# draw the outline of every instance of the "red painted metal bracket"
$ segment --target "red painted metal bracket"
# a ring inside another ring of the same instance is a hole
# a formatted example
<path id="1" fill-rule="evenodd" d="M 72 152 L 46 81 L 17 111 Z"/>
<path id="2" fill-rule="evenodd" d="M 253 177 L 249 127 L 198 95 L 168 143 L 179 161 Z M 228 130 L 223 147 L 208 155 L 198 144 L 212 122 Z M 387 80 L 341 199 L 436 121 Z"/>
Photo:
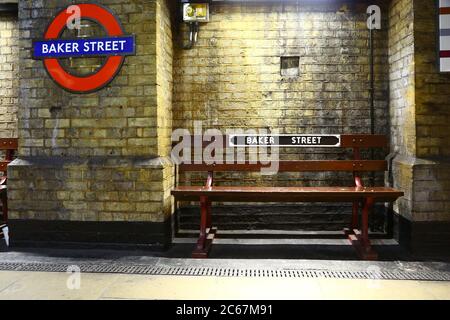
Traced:
<path id="1" fill-rule="evenodd" d="M 351 227 L 344 229 L 344 233 L 355 249 L 359 257 L 364 260 L 378 260 L 378 255 L 372 248 L 369 238 L 369 214 L 373 207 L 374 203 L 374 199 L 370 198 L 364 199 L 364 204 L 362 209 L 361 226 L 359 229 L 359 209 L 360 205 L 359 202 L 354 202 L 352 209 L 352 218 Z M 364 187 L 362 179 L 357 172 L 354 172 L 355 187 L 362 188 Z M 361 157 L 359 148 L 356 146 L 353 150 L 354 160 L 359 160 Z"/>
<path id="2" fill-rule="evenodd" d="M 364 260 L 369 260 L 373 261 L 378 259 L 378 255 L 373 249 L 370 242 L 369 237 L 369 214 L 374 204 L 374 199 L 368 197 L 365 201 L 364 206 L 362 212 L 361 226 L 361 230 L 353 229 L 353 233 L 347 232 L 348 239 L 351 243 L 355 249 L 360 258 Z"/>
<path id="3" fill-rule="evenodd" d="M 200 224 L 200 233 L 198 241 L 195 249 L 192 254 L 192 258 L 208 258 L 211 247 L 217 232 L 217 228 L 212 228 L 212 204 L 205 195 L 200 198 L 201 219 Z M 214 172 L 208 172 L 208 177 L 205 186 L 207 188 L 211 188 L 213 184 L 214 180 Z"/>

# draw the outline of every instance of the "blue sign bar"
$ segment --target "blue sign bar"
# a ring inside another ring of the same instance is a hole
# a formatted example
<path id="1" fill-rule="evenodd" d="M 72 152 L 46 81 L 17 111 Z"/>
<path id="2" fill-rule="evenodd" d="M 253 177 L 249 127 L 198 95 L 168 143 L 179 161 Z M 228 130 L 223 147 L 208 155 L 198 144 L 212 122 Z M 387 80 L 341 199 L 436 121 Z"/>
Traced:
<path id="1" fill-rule="evenodd" d="M 66 39 L 60 39 L 36 41 L 33 44 L 33 56 L 35 59 L 58 58 L 92 56 L 109 56 L 120 55 L 122 56 L 135 54 L 135 40 L 134 36 L 124 36 L 122 37 L 116 37 L 96 39 L 74 39 L 70 40 Z"/>

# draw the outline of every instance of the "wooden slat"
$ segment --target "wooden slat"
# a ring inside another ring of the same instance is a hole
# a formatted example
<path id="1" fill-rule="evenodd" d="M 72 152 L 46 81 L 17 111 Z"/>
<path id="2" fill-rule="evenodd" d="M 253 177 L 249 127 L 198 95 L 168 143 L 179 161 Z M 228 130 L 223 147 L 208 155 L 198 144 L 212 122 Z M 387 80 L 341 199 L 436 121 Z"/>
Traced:
<path id="1" fill-rule="evenodd" d="M 388 138 L 384 135 L 341 135 L 341 148 L 352 148 L 356 147 L 363 148 L 383 148 L 388 146 Z"/>
<path id="2" fill-rule="evenodd" d="M 317 160 L 319 161 L 278 161 L 278 172 L 306 172 L 325 171 L 332 172 L 336 171 L 357 172 L 380 171 L 387 171 L 387 162 L 382 160 L 347 161 L 340 160 L 326 161 Z M 257 172 L 271 167 L 270 165 L 254 164 L 217 164 L 213 165 L 201 164 L 182 164 L 180 167 L 180 172 L 244 172 Z M 277 168 L 275 163 L 271 168 Z"/>
<path id="3" fill-rule="evenodd" d="M 18 148 L 18 139 L 2 139 L 4 138 L 0 139 L 0 150 L 17 150 Z"/>
<path id="4" fill-rule="evenodd" d="M 389 142 L 387 136 L 383 135 L 357 134 L 345 134 L 341 136 L 341 147 L 335 147 L 338 148 L 352 148 L 356 147 L 363 148 L 383 148 L 388 146 Z M 211 141 L 203 141 L 201 136 L 191 136 L 191 147 L 194 148 L 194 140 L 197 138 L 203 149 L 211 143 Z M 227 143 L 230 137 L 224 137 L 223 146 L 227 146 Z M 172 146 L 176 145 L 180 142 L 173 142 Z"/>
<path id="5" fill-rule="evenodd" d="M 360 188 L 356 187 L 238 187 L 220 186 L 208 188 L 204 187 L 180 186 L 173 190 L 172 193 L 178 200 L 185 201 L 198 201 L 201 196 L 207 196 L 210 201 L 231 202 L 310 202 L 318 201 L 323 202 L 350 202 L 362 200 L 368 197 L 374 198 L 377 202 L 383 202 L 394 201 L 405 194 L 402 192 L 391 188 L 379 187 Z"/>
<path id="6" fill-rule="evenodd" d="M 440 7 L 440 11 L 439 9 L 441 15 L 450 15 L 450 8 L 446 7 L 442 7 L 441 9 Z"/>

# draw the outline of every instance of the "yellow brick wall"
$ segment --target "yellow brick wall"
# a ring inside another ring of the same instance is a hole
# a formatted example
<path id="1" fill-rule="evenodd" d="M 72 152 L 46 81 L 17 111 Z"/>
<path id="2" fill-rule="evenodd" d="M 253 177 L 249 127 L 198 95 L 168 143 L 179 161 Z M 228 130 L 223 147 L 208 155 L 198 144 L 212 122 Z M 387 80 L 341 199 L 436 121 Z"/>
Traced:
<path id="1" fill-rule="evenodd" d="M 172 176 L 170 167 L 163 164 L 160 159 L 146 160 L 134 160 L 127 158 L 100 159 L 91 160 L 73 159 L 69 161 L 42 159 L 15 160 L 14 166 L 9 175 L 10 180 L 8 193 L 10 210 L 9 216 L 11 220 L 52 220 L 75 221 L 119 221 L 162 222 L 166 220 L 170 214 L 171 204 L 167 200 L 166 192 Z"/>
<path id="2" fill-rule="evenodd" d="M 12 138 L 17 137 L 17 124 L 18 86 L 18 77 L 19 73 L 18 56 L 19 47 L 18 46 L 18 22 L 16 14 L 4 13 L 0 13 L 0 138 Z"/>
<path id="3" fill-rule="evenodd" d="M 131 222 L 166 223 L 172 212 L 172 199 L 170 193 L 173 183 L 173 168 L 168 158 L 171 127 L 171 94 L 172 88 L 171 69 L 171 19 L 167 0 L 127 1 L 104 0 L 99 2 L 117 15 L 127 33 L 136 35 L 136 55 L 127 57 L 121 71 L 111 83 L 100 91 L 84 95 L 69 93 L 58 87 L 45 72 L 42 62 L 32 60 L 30 54 L 32 39 L 40 38 L 54 14 L 72 2 L 68 1 L 21 2 L 19 11 L 21 42 L 20 63 L 19 158 L 10 165 L 8 186 L 10 213 L 10 219 L 18 221 L 39 220 L 62 221 L 117 222 L 124 221 Z M 85 71 L 98 66 L 99 58 L 74 60 L 69 66 L 79 71 Z M 84 31 L 91 35 L 99 32 L 91 22 Z"/>
<path id="4" fill-rule="evenodd" d="M 437 1 L 419 1 L 415 0 L 414 5 L 415 71 L 416 87 L 415 102 L 416 106 L 417 156 L 421 160 L 417 162 L 414 172 L 414 189 L 415 195 L 412 210 L 415 220 L 426 221 L 450 221 L 450 90 L 450 74 L 439 74 L 437 60 L 437 21 L 436 17 L 437 7 Z"/>
<path id="5" fill-rule="evenodd" d="M 450 93 L 448 89 L 450 82 L 450 76 L 438 72 L 436 3 L 432 1 L 419 1 L 393 0 L 390 6 L 389 51 L 390 73 L 390 104 L 393 148 L 402 154 L 422 158 L 450 157 L 450 133 L 447 129 L 450 117 L 449 107 L 450 103 Z"/>
<path id="6" fill-rule="evenodd" d="M 395 0 L 390 3 L 389 22 L 390 108 L 391 130 L 391 150 L 396 153 L 393 165 L 393 175 L 394 187 L 404 190 L 405 194 L 393 207 L 396 212 L 412 221 L 450 221 L 450 179 L 449 144 L 450 132 L 447 127 L 450 120 L 449 108 L 450 104 L 450 76 L 437 73 L 437 36 L 436 1 L 423 1 Z"/>
<path id="7" fill-rule="evenodd" d="M 284 133 L 345 133 L 370 131 L 368 95 L 368 36 L 365 8 L 352 9 L 349 2 L 337 5 L 316 5 L 312 6 L 288 4 L 211 4 L 211 22 L 200 25 L 199 42 L 192 50 L 179 50 L 181 37 L 187 38 L 186 25 L 178 33 L 178 49 L 175 53 L 174 70 L 175 83 L 174 98 L 174 123 L 176 128 L 191 128 L 195 120 L 204 120 L 204 126 L 222 129 L 232 128 L 279 129 Z M 377 65 L 377 130 L 381 133 L 386 133 L 387 83 L 387 59 L 386 32 L 380 30 L 376 47 Z M 300 56 L 300 76 L 296 78 L 283 77 L 280 73 L 280 56 Z"/>
<path id="8" fill-rule="evenodd" d="M 389 34 L 390 96 L 391 141 L 392 151 L 405 155 L 413 156 L 416 152 L 416 129 L 415 100 L 416 96 L 415 87 L 414 50 L 414 13 L 413 2 L 408 0 L 395 0 L 391 2 L 389 10 Z"/>
<path id="9" fill-rule="evenodd" d="M 171 148 L 172 118 L 172 102 L 173 80 L 172 72 L 173 66 L 172 62 L 173 58 L 172 17 L 170 11 L 174 9 L 173 3 L 167 0 L 158 0 L 156 4 L 156 39 L 157 43 L 156 47 L 157 53 L 157 98 L 158 112 L 157 116 L 158 152 L 159 156 L 169 156 Z"/>
<path id="10" fill-rule="evenodd" d="M 389 13 L 389 50 L 390 108 L 391 140 L 391 152 L 397 155 L 393 164 L 393 186 L 403 191 L 406 194 L 394 204 L 394 211 L 412 220 L 412 214 L 411 210 L 414 198 L 413 179 L 413 168 L 416 149 L 415 96 L 414 42 L 414 11 L 413 2 L 408 0 L 394 0 L 390 2 Z"/>
<path id="11" fill-rule="evenodd" d="M 417 156 L 423 158 L 450 157 L 450 131 L 449 127 L 450 119 L 450 74 L 440 74 L 438 71 L 437 50 L 438 46 L 437 41 L 438 37 L 435 33 L 438 27 L 436 18 L 437 4 L 435 1 L 415 1 L 415 22 L 414 26 L 415 34 L 415 59 L 416 81 L 416 111 L 417 133 Z"/>
<path id="12" fill-rule="evenodd" d="M 20 54 L 21 71 L 20 78 L 20 91 L 19 130 L 20 146 L 19 155 L 24 156 L 158 156 L 157 134 L 154 130 L 157 126 L 156 51 L 156 1 L 141 1 L 125 2 L 104 0 L 97 2 L 108 7 L 120 20 L 127 34 L 136 34 L 137 43 L 135 56 L 128 56 L 119 74 L 105 89 L 86 95 L 76 95 L 64 91 L 53 82 L 43 69 L 41 61 L 32 60 L 30 54 L 33 39 L 41 38 L 52 17 L 65 6 L 73 2 L 66 1 L 22 2 L 20 10 L 21 27 Z M 81 59 L 75 67 L 86 69 L 97 66 L 99 62 L 97 58 Z"/>
<path id="13" fill-rule="evenodd" d="M 156 131 L 158 139 L 158 155 L 166 160 L 166 157 L 170 157 L 171 149 L 171 136 L 173 127 L 172 116 L 173 67 L 173 47 L 172 28 L 175 16 L 175 7 L 173 2 L 169 0 L 156 0 L 156 45 L 157 59 L 156 63 L 157 69 L 156 87 L 157 93 L 157 124 Z M 162 184 L 161 205 L 161 217 L 167 218 L 173 213 L 173 199 L 171 193 L 174 183 L 174 169 L 171 163 L 163 164 L 161 180 Z"/>
<path id="14" fill-rule="evenodd" d="M 357 6 L 353 1 L 338 1 L 331 3 L 309 5 L 290 3 L 281 4 L 267 3 L 212 3 L 211 8 L 211 22 L 200 25 L 199 42 L 192 50 L 181 50 L 182 41 L 187 42 L 188 32 L 185 24 L 181 24 L 175 38 L 177 42 L 174 57 L 174 94 L 173 109 L 174 127 L 192 129 L 195 121 L 202 121 L 203 129 L 216 128 L 224 131 L 228 129 L 263 129 L 281 133 L 322 134 L 370 133 L 369 82 L 369 56 L 366 5 Z M 383 30 L 375 32 L 376 78 L 376 133 L 388 134 L 388 79 L 387 10 L 383 9 Z M 302 185 L 309 186 L 351 184 L 351 174 L 280 174 L 274 177 L 278 185 Z M 282 149 L 283 159 L 335 159 L 350 155 L 337 149 Z M 300 76 L 292 78 L 281 75 L 280 59 L 284 56 L 300 56 Z M 257 183 L 260 173 L 246 176 L 248 183 Z M 239 183 L 241 175 L 226 178 L 224 183 Z"/>

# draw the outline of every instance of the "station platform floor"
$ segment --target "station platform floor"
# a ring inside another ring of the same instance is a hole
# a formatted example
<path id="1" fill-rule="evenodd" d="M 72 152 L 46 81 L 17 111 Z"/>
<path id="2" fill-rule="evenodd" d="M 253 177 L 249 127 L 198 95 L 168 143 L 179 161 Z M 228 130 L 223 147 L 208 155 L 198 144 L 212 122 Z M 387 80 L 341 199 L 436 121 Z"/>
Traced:
<path id="1" fill-rule="evenodd" d="M 450 300 L 450 263 L 443 261 L 419 261 L 390 259 L 392 247 L 385 252 L 383 261 L 359 261 L 347 247 L 328 245 L 291 248 L 285 244 L 277 246 L 269 244 L 235 245 L 226 242 L 216 244 L 211 258 L 200 260 L 188 258 L 192 244 L 179 241 L 170 251 L 165 253 L 140 251 L 77 249 L 44 249 L 30 248 L 10 249 L 6 252 L 0 252 L 0 300 L 21 299 L 80 300 L 113 299 L 188 300 L 376 300 L 382 299 L 395 300 L 413 299 L 428 300 Z"/>
<path id="2" fill-rule="evenodd" d="M 113 274 L 82 274 L 80 289 L 70 290 L 67 287 L 68 276 L 63 273 L 4 272 L 0 272 L 0 300 L 7 300 L 109 300 L 226 300 L 450 300 L 450 282 L 435 282 L 388 280 L 381 281 L 345 279 L 297 279 L 200 277 L 184 276 L 157 276 Z"/>

